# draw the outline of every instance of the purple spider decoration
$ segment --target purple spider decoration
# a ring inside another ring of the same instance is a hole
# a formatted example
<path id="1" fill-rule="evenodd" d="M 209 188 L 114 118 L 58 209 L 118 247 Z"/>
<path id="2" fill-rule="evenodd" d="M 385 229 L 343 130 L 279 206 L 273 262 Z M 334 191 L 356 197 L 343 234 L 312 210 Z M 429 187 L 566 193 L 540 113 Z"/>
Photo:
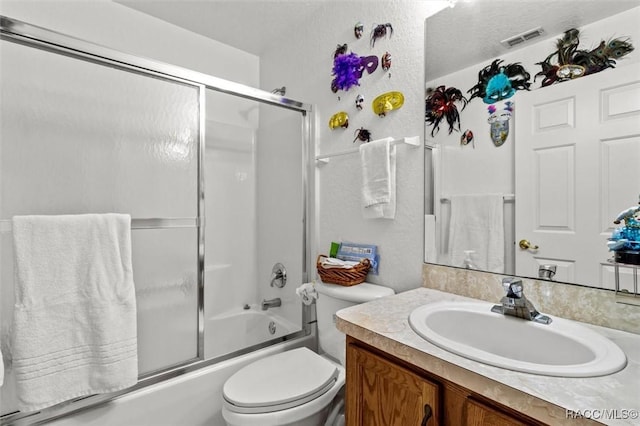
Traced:
<path id="1" fill-rule="evenodd" d="M 454 130 L 460 131 L 460 119 L 459 112 L 455 103 L 458 102 L 462 103 L 462 107 L 461 112 L 465 108 L 468 102 L 460 90 L 454 87 L 447 88 L 443 85 L 438 87 L 434 90 L 430 90 L 429 96 L 426 100 L 426 114 L 425 118 L 427 123 L 432 126 L 431 136 L 434 137 L 439 130 L 439 123 L 445 118 L 449 126 L 449 135 Z M 457 129 L 454 128 L 457 123 Z"/>

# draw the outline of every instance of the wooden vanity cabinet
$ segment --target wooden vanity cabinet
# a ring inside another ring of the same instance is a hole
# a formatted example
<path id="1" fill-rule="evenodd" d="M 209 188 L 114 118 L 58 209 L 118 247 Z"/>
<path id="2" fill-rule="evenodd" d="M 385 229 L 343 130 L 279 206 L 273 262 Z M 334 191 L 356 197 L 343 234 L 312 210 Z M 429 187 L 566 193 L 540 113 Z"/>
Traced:
<path id="1" fill-rule="evenodd" d="M 346 359 L 347 367 L 346 390 L 346 425 L 378 426 L 439 425 L 441 388 L 439 384 L 430 381 L 395 363 L 383 358 L 359 345 L 347 342 Z"/>
<path id="2" fill-rule="evenodd" d="M 532 425 L 539 426 L 543 424 L 464 388 L 432 375 L 347 335 L 346 360 L 346 426 L 527 426 Z"/>

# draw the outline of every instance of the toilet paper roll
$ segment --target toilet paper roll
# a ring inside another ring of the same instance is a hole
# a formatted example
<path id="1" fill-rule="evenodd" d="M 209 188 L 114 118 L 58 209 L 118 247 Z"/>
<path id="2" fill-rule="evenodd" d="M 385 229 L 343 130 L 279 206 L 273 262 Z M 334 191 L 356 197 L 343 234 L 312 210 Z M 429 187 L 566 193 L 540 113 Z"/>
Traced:
<path id="1" fill-rule="evenodd" d="M 310 305 L 318 298 L 318 294 L 315 288 L 312 283 L 303 283 L 300 287 L 296 288 L 296 293 L 302 300 L 305 305 Z"/>

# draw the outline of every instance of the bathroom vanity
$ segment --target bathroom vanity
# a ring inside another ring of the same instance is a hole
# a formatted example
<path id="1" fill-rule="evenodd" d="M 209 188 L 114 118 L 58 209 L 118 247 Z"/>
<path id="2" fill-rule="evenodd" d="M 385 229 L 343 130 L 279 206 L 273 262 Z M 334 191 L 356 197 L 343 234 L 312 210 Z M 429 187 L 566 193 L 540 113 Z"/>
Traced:
<path id="1" fill-rule="evenodd" d="M 606 376 L 573 378 L 547 376 L 518 372 L 478 362 L 442 349 L 419 336 L 410 326 L 408 318 L 413 310 L 424 305 L 441 302 L 467 302 L 476 300 L 426 288 L 420 288 L 338 311 L 337 327 L 347 335 L 346 347 L 347 365 L 347 425 L 389 424 L 389 418 L 402 425 L 569 425 L 594 424 L 630 425 L 638 423 L 640 384 L 637 379 L 640 375 L 640 335 L 584 324 L 590 329 L 603 335 L 618 345 L 626 353 L 627 365 L 620 371 Z M 582 413 L 589 417 L 599 417 L 598 422 L 585 418 L 575 418 Z M 610 410 L 604 415 L 599 411 L 594 415 L 593 410 Z M 505 336 L 505 344 L 509 344 L 509 336 Z M 554 351 L 553 347 L 539 350 Z"/>
<path id="2" fill-rule="evenodd" d="M 544 424 L 512 409 L 430 373 L 354 338 L 347 337 L 347 401 L 349 425 L 388 424 L 393 417 L 395 423 L 405 425 L 491 426 L 508 425 L 540 425 Z"/>

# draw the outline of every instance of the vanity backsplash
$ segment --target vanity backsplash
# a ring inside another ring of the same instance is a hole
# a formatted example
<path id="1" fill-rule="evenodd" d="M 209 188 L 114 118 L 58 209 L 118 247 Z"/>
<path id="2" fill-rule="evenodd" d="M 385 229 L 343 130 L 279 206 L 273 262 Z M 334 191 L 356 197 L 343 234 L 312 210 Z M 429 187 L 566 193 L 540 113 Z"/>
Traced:
<path id="1" fill-rule="evenodd" d="M 531 300 L 538 310 L 543 313 L 614 329 L 640 334 L 640 306 L 632 305 L 618 302 L 614 291 L 526 278 L 522 278 L 525 296 Z M 430 264 L 423 264 L 423 287 L 434 289 L 473 298 L 497 303 L 504 295 L 502 280 L 506 275 L 490 273 Z"/>

